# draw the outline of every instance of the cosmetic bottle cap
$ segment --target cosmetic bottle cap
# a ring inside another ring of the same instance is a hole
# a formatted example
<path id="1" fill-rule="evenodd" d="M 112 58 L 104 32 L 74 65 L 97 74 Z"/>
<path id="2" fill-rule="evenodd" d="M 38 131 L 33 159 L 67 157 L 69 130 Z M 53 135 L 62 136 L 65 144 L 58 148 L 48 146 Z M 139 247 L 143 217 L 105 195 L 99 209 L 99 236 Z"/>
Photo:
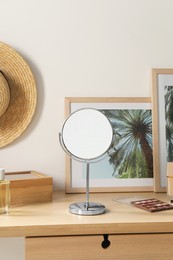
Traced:
<path id="1" fill-rule="evenodd" d="M 5 169 L 4 168 L 0 168 L 0 181 L 3 180 L 4 180 L 5 176 Z"/>

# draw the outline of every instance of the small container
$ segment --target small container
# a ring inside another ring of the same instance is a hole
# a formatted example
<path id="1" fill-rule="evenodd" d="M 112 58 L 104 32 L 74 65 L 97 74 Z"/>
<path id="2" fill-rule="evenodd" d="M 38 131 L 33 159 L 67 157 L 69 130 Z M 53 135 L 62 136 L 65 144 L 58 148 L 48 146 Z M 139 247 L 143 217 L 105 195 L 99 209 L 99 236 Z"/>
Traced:
<path id="1" fill-rule="evenodd" d="M 5 214 L 9 213 L 10 201 L 10 182 L 9 180 L 5 180 L 5 170 L 4 168 L 0 168 L 0 214 Z"/>

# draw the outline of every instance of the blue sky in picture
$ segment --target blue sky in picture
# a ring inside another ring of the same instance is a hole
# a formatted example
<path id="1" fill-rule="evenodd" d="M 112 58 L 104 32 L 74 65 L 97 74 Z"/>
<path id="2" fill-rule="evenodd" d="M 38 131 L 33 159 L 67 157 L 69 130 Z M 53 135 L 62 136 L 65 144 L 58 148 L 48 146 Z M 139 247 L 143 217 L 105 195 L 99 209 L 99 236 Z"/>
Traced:
<path id="1" fill-rule="evenodd" d="M 109 156 L 98 162 L 92 163 L 90 163 L 90 179 L 103 179 L 112 178 L 113 170 L 113 165 L 110 164 L 108 160 L 109 160 Z M 83 164 L 82 169 L 83 177 L 85 178 L 86 171 L 86 166 L 87 165 Z"/>

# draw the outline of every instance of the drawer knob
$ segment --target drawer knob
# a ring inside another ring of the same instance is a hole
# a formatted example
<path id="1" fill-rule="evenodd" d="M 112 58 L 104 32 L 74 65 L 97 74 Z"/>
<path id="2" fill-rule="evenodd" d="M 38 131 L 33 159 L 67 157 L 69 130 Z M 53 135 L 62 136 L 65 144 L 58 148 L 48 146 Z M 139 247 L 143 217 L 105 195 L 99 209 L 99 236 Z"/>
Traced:
<path id="1" fill-rule="evenodd" d="M 107 248 L 109 247 L 111 243 L 110 242 L 108 239 L 108 235 L 107 234 L 103 235 L 103 237 L 104 239 L 101 244 L 102 248 L 106 249 Z"/>

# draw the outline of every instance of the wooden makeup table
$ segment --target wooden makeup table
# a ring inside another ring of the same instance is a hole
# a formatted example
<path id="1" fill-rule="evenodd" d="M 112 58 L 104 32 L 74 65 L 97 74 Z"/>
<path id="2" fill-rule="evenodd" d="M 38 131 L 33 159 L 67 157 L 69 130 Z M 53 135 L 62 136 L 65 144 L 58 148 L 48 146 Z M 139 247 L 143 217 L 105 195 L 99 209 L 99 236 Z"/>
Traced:
<path id="1" fill-rule="evenodd" d="M 0 237 L 25 237 L 26 260 L 58 260 L 56 259 L 75 260 L 91 259 L 138 260 L 173 260 L 173 210 L 163 211 L 155 213 L 150 213 L 132 206 L 127 203 L 128 199 L 145 198 L 157 198 L 168 202 L 167 194 L 151 193 L 118 193 L 90 194 L 90 201 L 102 203 L 106 206 L 107 210 L 105 214 L 94 216 L 81 216 L 70 214 L 68 211 L 69 204 L 81 201 L 85 201 L 85 194 L 64 194 L 64 192 L 56 192 L 52 202 L 12 208 L 10 215 L 0 215 Z"/>

